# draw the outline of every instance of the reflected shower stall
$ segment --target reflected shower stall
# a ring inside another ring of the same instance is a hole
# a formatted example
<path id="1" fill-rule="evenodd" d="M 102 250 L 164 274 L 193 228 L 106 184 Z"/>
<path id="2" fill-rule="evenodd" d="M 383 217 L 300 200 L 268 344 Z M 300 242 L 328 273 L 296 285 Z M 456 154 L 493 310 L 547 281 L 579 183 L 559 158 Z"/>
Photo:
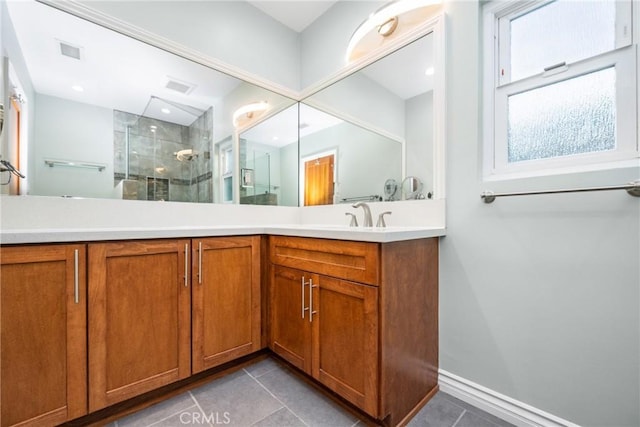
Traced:
<path id="1" fill-rule="evenodd" d="M 247 149 L 245 141 L 241 139 L 241 149 L 240 204 L 246 204 L 269 205 L 278 205 L 278 201 L 280 188 L 278 185 L 273 185 L 272 178 L 273 159 L 271 153 L 267 151 L 260 151 L 253 148 Z"/>
<path id="2" fill-rule="evenodd" d="M 141 115 L 122 111 L 114 111 L 114 183 L 122 198 L 127 199 L 211 203 L 213 199 L 213 165 L 211 153 L 213 128 L 213 107 L 203 110 L 187 105 L 152 96 Z"/>

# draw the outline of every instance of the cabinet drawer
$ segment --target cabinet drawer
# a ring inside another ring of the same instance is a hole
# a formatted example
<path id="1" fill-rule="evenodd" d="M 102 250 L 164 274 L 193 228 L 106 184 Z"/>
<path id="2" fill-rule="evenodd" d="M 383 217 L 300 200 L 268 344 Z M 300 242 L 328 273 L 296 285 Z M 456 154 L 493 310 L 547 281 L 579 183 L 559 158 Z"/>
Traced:
<path id="1" fill-rule="evenodd" d="M 379 247 L 377 243 L 348 241 L 280 236 L 270 236 L 270 259 L 273 264 L 281 265 L 347 280 L 374 285 L 379 284 Z"/>

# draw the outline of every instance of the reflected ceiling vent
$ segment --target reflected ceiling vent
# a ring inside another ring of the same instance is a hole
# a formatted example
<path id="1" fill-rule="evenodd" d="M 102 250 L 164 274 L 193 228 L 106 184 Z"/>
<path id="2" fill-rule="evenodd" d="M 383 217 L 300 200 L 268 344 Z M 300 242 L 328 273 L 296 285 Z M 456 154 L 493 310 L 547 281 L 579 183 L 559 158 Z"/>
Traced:
<path id="1" fill-rule="evenodd" d="M 183 94 L 188 94 L 192 92 L 196 85 L 167 76 L 167 82 L 165 85 L 166 88 Z"/>
<path id="2" fill-rule="evenodd" d="M 81 59 L 81 47 L 72 45 L 63 41 L 58 40 L 60 48 L 60 53 L 64 56 L 79 60 Z"/>

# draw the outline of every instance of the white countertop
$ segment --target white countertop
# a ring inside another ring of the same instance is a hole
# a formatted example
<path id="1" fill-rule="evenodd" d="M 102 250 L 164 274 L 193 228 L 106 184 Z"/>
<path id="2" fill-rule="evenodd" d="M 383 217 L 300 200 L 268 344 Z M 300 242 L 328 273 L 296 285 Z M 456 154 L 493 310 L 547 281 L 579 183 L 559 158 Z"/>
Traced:
<path id="1" fill-rule="evenodd" d="M 0 230 L 0 244 L 12 244 L 97 241 L 166 238 L 217 237 L 221 236 L 265 234 L 361 241 L 381 243 L 443 236 L 447 233 L 445 227 L 403 227 L 395 226 L 383 228 L 369 227 L 354 227 L 314 224 L 299 224 L 295 225 L 241 226 L 232 225 L 213 227 L 155 227 L 151 228 L 135 227 L 102 228 L 26 229 Z"/>
<path id="2" fill-rule="evenodd" d="M 349 227 L 345 213 L 353 210 L 350 206 L 332 205 L 301 207 L 163 202 L 148 203 L 135 200 L 95 199 L 77 199 L 43 196 L 0 196 L 0 244 L 109 241 L 118 240 L 169 238 L 188 238 L 245 235 L 280 235 L 374 242 L 380 243 L 442 236 L 446 235 L 445 220 L 445 200 L 418 200 L 371 203 L 372 218 L 376 218 L 380 212 L 393 211 L 386 217 L 388 228 Z"/>

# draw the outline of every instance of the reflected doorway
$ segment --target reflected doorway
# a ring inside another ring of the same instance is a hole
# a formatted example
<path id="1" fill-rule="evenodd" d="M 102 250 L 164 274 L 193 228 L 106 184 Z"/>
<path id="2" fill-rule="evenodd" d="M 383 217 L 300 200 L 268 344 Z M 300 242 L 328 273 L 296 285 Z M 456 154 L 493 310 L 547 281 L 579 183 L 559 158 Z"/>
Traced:
<path id="1" fill-rule="evenodd" d="M 335 154 L 331 154 L 304 161 L 304 206 L 322 205 L 333 204 L 334 194 L 334 184 Z"/>
<path id="2" fill-rule="evenodd" d="M 10 105 L 8 122 L 10 123 L 9 130 L 9 162 L 13 164 L 19 171 L 21 167 L 20 160 L 21 136 L 21 108 L 20 97 L 13 95 L 10 99 Z M 9 182 L 9 194 L 14 195 L 20 194 L 20 179 L 14 179 Z"/>

